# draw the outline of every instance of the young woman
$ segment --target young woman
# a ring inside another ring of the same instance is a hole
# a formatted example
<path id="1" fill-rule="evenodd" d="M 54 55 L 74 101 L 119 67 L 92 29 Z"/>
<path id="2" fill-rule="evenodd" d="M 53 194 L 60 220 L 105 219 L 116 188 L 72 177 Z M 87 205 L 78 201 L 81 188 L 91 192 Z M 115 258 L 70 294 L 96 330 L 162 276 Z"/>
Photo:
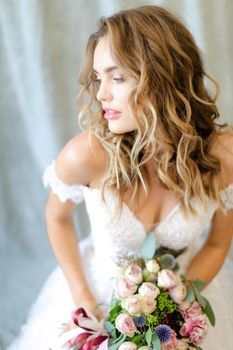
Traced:
<path id="1" fill-rule="evenodd" d="M 76 307 L 84 307 L 100 318 L 105 316 L 111 295 L 114 264 L 119 264 L 122 259 L 139 256 L 141 242 L 149 232 L 153 231 L 160 245 L 170 249 L 180 250 L 186 248 L 186 252 L 180 259 L 183 268 L 190 279 L 200 279 L 209 284 L 205 292 L 216 310 L 217 326 L 207 339 L 205 349 L 230 349 L 232 322 L 231 281 L 227 275 L 227 266 L 219 273 L 229 250 L 233 228 L 233 134 L 216 123 L 219 113 L 215 104 L 216 98 L 209 94 L 204 83 L 206 76 L 217 87 L 217 83 L 205 73 L 198 49 L 191 34 L 181 22 L 170 13 L 158 6 L 145 6 L 139 8 L 123 11 L 108 18 L 101 19 L 99 30 L 90 37 L 87 48 L 86 60 L 81 70 L 80 81 L 83 86 L 80 96 L 89 93 L 89 102 L 82 108 L 81 117 L 86 117 L 85 131 L 68 142 L 55 160 L 44 172 L 44 182 L 51 187 L 46 212 L 48 233 L 52 248 L 61 268 L 56 269 L 46 283 L 31 313 L 29 320 L 20 337 L 10 350 L 48 349 L 60 332 L 60 325 L 69 320 L 71 311 Z M 84 198 L 91 225 L 91 235 L 78 245 L 72 219 L 73 210 Z M 198 237 L 209 228 L 209 235 L 197 252 Z M 99 303 L 104 303 L 106 307 L 95 307 Z"/>

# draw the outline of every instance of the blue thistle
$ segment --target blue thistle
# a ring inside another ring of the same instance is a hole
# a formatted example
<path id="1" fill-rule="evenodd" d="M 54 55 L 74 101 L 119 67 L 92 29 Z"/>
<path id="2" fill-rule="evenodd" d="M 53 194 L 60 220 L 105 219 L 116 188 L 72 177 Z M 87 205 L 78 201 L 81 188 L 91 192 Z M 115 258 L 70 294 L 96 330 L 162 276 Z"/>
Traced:
<path id="1" fill-rule="evenodd" d="M 169 341 L 172 335 L 172 330 L 168 325 L 160 324 L 157 328 L 156 326 L 155 333 L 158 337 L 161 343 L 165 343 L 165 342 Z"/>
<path id="2" fill-rule="evenodd" d="M 141 327 L 145 326 L 145 325 L 147 321 L 147 319 L 145 315 L 141 315 L 139 316 L 134 316 L 133 319 L 136 326 L 137 327 Z"/>

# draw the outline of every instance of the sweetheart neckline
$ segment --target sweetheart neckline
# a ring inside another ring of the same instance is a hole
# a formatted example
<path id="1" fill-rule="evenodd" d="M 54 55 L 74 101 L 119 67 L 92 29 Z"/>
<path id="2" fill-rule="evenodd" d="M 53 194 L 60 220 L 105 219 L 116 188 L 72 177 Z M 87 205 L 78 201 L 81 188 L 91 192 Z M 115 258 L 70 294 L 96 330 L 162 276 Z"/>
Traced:
<path id="1" fill-rule="evenodd" d="M 143 232 L 144 236 L 148 235 L 149 233 L 154 232 L 164 224 L 166 223 L 169 218 L 177 212 L 180 207 L 181 203 L 180 202 L 175 205 L 163 219 L 154 224 L 153 228 L 148 231 L 147 231 L 145 226 L 143 222 L 135 216 L 135 215 L 128 205 L 128 204 L 123 201 L 123 205 L 131 216 L 135 223 L 136 222 L 140 226 Z M 87 185 L 81 185 L 81 187 L 83 187 L 91 191 L 100 192 L 101 190 L 101 188 L 90 187 Z M 233 183 L 229 183 L 226 187 L 219 191 L 223 193 L 232 187 L 233 190 Z"/>
<path id="2" fill-rule="evenodd" d="M 157 228 L 161 226 L 177 211 L 180 206 L 180 202 L 175 205 L 164 218 L 157 222 L 153 224 L 153 228 L 148 231 L 147 231 L 144 223 L 138 218 L 136 216 L 130 208 L 127 203 L 123 201 L 123 205 L 128 212 L 134 220 L 136 222 L 140 225 L 143 231 L 144 235 L 148 235 L 149 233 L 154 232 Z M 83 187 L 89 190 L 94 190 L 92 191 L 100 192 L 101 190 L 101 188 L 90 187 L 86 185 L 80 185 Z"/>
<path id="3" fill-rule="evenodd" d="M 131 215 L 133 218 L 142 228 L 145 236 L 152 232 L 155 232 L 157 228 L 162 226 L 178 209 L 180 207 L 180 203 L 177 203 L 169 212 L 164 218 L 152 225 L 154 226 L 148 231 L 147 231 L 145 226 L 143 222 L 137 218 L 133 212 L 129 207 L 127 204 L 128 203 L 123 202 L 123 204 L 126 209 Z"/>

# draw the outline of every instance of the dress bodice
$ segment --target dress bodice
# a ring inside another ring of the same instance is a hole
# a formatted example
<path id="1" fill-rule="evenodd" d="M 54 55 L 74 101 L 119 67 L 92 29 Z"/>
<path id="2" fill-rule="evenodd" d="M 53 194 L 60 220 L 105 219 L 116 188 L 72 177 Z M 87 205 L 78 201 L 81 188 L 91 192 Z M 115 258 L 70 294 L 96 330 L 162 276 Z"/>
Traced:
<path id="1" fill-rule="evenodd" d="M 91 227 L 91 233 L 95 250 L 100 259 L 106 259 L 107 254 L 115 263 L 123 256 L 139 256 L 141 244 L 147 233 L 143 223 L 138 220 L 125 202 L 123 204 L 121 213 L 117 222 L 112 221 L 112 216 L 117 201 L 111 193 L 107 193 L 106 198 L 106 205 L 101 199 L 101 190 L 97 188 L 91 188 L 87 186 L 79 185 L 65 185 L 57 176 L 53 162 L 44 172 L 43 179 L 45 186 L 49 185 L 54 193 L 57 194 L 61 201 L 71 200 L 78 203 L 84 200 L 89 218 Z M 179 250 L 189 246 L 210 224 L 213 216 L 218 204 L 208 199 L 206 208 L 202 205 L 193 197 L 192 204 L 197 212 L 196 216 L 190 215 L 186 217 L 182 210 L 180 204 L 177 204 L 163 220 L 155 225 L 153 231 L 156 236 L 156 240 L 159 245 L 175 250 Z M 220 192 L 226 210 L 233 208 L 233 183 Z"/>

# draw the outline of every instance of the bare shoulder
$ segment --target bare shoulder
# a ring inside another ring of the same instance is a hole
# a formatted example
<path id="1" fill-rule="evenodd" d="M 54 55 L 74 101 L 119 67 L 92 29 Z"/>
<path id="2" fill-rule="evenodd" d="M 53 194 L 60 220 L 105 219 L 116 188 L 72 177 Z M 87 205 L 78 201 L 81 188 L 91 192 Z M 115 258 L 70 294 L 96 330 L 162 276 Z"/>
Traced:
<path id="1" fill-rule="evenodd" d="M 218 134 L 212 150 L 211 153 L 217 157 L 220 161 L 221 162 L 224 175 L 224 179 L 225 185 L 226 185 L 233 182 L 233 132 L 223 132 L 220 134 Z"/>
<path id="2" fill-rule="evenodd" d="M 106 162 L 105 152 L 100 142 L 96 136 L 90 135 L 86 132 L 82 132 L 69 141 L 63 148 L 59 154 L 56 160 L 55 164 L 56 172 L 59 178 L 60 179 L 67 184 L 80 184 L 87 185 L 99 175 L 105 168 L 105 160 Z"/>

